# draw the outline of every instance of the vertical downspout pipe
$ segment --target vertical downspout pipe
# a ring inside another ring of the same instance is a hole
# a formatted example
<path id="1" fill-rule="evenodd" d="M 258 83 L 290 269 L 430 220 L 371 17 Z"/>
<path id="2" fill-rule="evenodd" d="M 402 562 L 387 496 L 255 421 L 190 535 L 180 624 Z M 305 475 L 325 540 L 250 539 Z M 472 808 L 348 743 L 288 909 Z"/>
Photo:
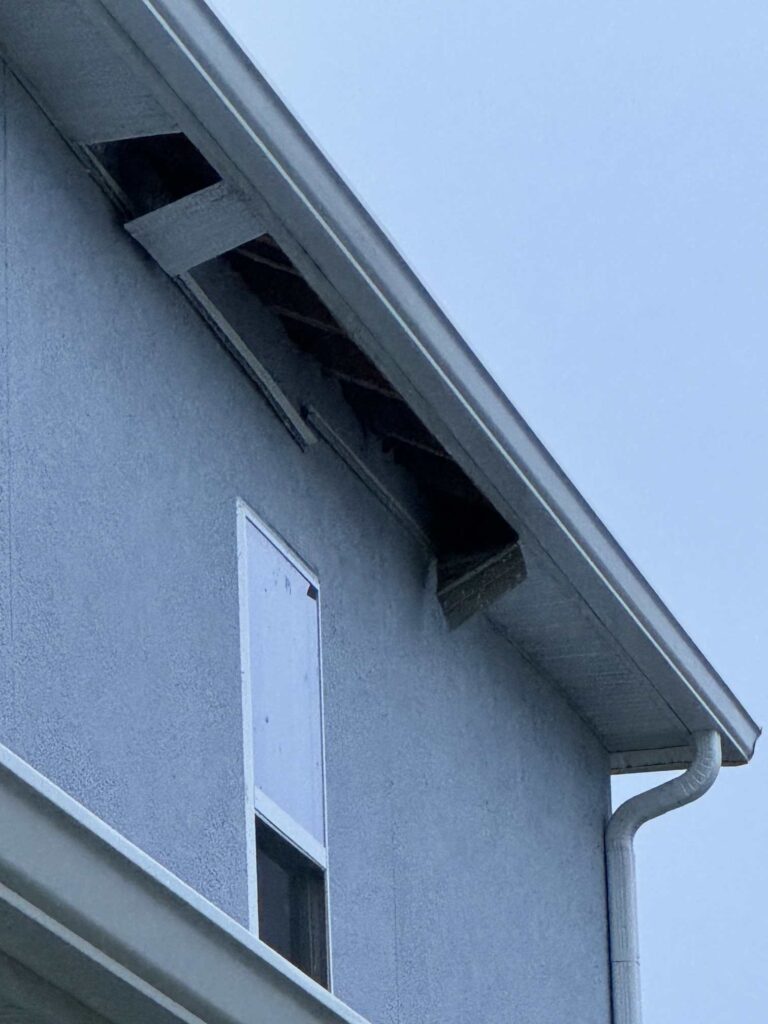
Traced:
<path id="1" fill-rule="evenodd" d="M 624 802 L 610 818 L 606 832 L 606 847 L 613 1024 L 642 1024 L 635 859 L 633 841 L 639 827 L 651 819 L 698 799 L 713 785 L 721 765 L 721 740 L 717 730 L 705 730 L 692 734 L 694 754 L 690 766 L 683 774 Z"/>

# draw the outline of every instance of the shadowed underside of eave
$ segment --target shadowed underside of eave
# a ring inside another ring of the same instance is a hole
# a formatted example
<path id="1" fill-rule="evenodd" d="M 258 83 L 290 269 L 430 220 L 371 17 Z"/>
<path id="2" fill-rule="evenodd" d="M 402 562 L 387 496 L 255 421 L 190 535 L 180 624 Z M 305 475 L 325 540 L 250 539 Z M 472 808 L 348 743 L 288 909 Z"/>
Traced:
<path id="1" fill-rule="evenodd" d="M 217 259 L 237 274 L 241 287 L 280 321 L 287 341 L 306 358 L 318 364 L 356 416 L 366 436 L 377 444 L 383 456 L 414 480 L 420 501 L 413 517 L 438 563 L 437 593 L 450 627 L 458 626 L 525 579 L 525 566 L 517 532 L 503 519 L 411 409 L 402 396 L 355 343 L 252 212 L 244 198 L 221 179 L 184 135 L 178 133 L 93 145 L 87 153 L 127 216 L 126 228 L 169 275 L 204 293 L 203 278 L 196 269 Z M 226 299 L 208 297 L 226 323 L 231 322 Z M 294 402 L 294 412 L 312 424 L 312 411 Z M 245 338 L 248 347 L 258 353 L 258 338 Z M 287 413 L 292 401 L 286 393 L 282 404 Z"/>

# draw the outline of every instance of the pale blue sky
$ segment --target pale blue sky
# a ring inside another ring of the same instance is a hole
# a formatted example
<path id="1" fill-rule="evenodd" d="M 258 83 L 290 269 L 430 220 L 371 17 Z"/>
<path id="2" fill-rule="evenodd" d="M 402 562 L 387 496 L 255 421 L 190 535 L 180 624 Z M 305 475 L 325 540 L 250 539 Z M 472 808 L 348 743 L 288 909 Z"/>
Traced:
<path id="1" fill-rule="evenodd" d="M 768 480 L 768 8 L 764 2 L 543 0 L 322 0 L 212 0 L 264 72 L 385 229 L 563 467 L 758 721 L 768 723 L 765 668 Z M 727 771 L 704 801 L 646 826 L 638 839 L 646 1023 L 766 1024 L 768 1009 L 768 758 L 760 749 L 753 767 Z M 621 783 L 620 795 L 660 779 L 648 776 Z"/>

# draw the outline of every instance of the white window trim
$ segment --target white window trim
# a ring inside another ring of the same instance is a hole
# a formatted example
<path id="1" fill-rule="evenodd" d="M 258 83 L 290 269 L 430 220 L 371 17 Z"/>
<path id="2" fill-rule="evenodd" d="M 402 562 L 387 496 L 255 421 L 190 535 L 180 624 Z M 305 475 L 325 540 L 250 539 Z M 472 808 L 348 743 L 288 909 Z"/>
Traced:
<path id="1" fill-rule="evenodd" d="M 303 853 L 324 870 L 327 869 L 327 856 L 326 847 L 302 826 L 298 823 L 255 784 L 252 786 L 254 809 L 266 822 L 272 826 Z"/>
<path id="2" fill-rule="evenodd" d="M 328 829 L 322 641 L 322 611 L 319 579 L 316 572 L 242 499 L 236 501 L 237 517 L 237 549 L 243 737 L 243 756 L 245 783 L 245 824 L 249 931 L 258 937 L 258 890 L 257 886 L 255 816 L 259 815 L 322 869 L 326 876 L 325 882 L 328 979 L 328 990 L 333 992 L 333 959 L 332 954 L 330 884 L 328 869 Z M 250 625 L 248 588 L 247 530 L 250 522 L 307 580 L 317 591 L 319 682 L 323 811 L 323 825 L 325 844 L 321 843 L 256 786 L 254 778 L 253 725 L 253 699 L 251 674 Z"/>

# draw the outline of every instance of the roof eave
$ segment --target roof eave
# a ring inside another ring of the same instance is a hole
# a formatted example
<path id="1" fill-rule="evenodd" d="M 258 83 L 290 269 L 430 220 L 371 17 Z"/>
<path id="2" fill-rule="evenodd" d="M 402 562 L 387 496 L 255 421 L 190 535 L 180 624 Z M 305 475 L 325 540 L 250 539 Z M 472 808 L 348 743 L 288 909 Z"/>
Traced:
<path id="1" fill-rule="evenodd" d="M 287 255 L 358 345 L 377 364 L 433 434 L 520 535 L 523 544 L 538 549 L 612 635 L 689 731 L 717 726 L 723 738 L 726 763 L 743 764 L 750 758 L 760 730 L 552 459 L 380 229 L 203 0 L 77 0 L 92 21 L 109 30 L 109 51 L 115 48 L 158 96 L 171 124 L 178 125 L 225 178 L 244 193 Z M 665 747 L 654 756 L 665 758 Z"/>
<path id="2" fill-rule="evenodd" d="M 212 1024 L 250 1024 L 257 1006 L 262 1019 L 289 1024 L 365 1024 L 364 1019 L 277 954 L 30 767 L 8 749 L 0 745 L 0 937 L 0 949 L 54 987 L 117 1024 L 188 1024 L 204 1020 Z M 30 998 L 38 998 L 33 986 Z"/>
<path id="3" fill-rule="evenodd" d="M 290 253 L 325 299 L 332 290 L 336 314 L 342 316 L 358 342 L 383 367 L 439 439 L 501 512 L 551 555 L 588 604 L 634 657 L 641 650 L 647 666 L 659 665 L 654 681 L 691 729 L 715 726 L 722 732 L 731 764 L 749 761 L 759 734 L 758 727 L 568 480 L 372 218 L 202 0 L 86 0 L 92 11 L 114 22 L 134 60 L 153 66 L 156 82 L 185 130 L 248 192 L 258 181 L 258 195 L 283 226 L 287 245 L 300 236 L 302 250 Z"/>

